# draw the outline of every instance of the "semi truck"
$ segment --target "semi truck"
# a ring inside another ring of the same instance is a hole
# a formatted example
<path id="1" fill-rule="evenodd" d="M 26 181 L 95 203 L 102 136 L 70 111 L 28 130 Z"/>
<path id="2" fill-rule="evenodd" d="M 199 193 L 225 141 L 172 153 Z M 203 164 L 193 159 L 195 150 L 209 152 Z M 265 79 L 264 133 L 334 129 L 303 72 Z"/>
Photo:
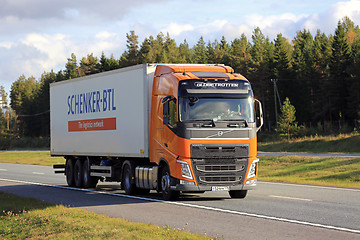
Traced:
<path id="1" fill-rule="evenodd" d="M 181 193 L 188 192 L 202 193 L 206 191 L 228 191 L 231 198 L 245 198 L 247 191 L 254 188 L 257 183 L 258 166 L 257 149 L 257 133 L 263 123 L 261 105 L 254 97 L 250 82 L 242 75 L 234 72 L 233 68 L 220 64 L 142 64 L 58 82 L 50 84 L 50 108 L 51 156 L 64 156 L 64 164 L 54 165 L 55 173 L 64 173 L 68 186 L 80 188 L 95 188 L 99 181 L 119 182 L 122 189 L 128 194 L 146 194 L 155 189 L 166 201 L 178 198 Z"/>

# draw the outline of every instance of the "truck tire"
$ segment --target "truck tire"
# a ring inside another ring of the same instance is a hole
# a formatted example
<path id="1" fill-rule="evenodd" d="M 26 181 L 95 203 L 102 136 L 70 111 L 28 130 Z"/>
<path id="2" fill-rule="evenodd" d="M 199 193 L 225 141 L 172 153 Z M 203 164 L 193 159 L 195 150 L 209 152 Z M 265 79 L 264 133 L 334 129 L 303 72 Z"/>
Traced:
<path id="1" fill-rule="evenodd" d="M 82 178 L 84 188 L 95 188 L 97 184 L 99 178 L 90 176 L 90 159 L 89 161 L 88 159 L 84 161 L 83 166 L 83 180 Z"/>
<path id="2" fill-rule="evenodd" d="M 67 158 L 65 170 L 66 180 L 69 187 L 73 187 L 75 186 L 74 175 L 74 160 L 69 158 L 68 160 Z"/>
<path id="3" fill-rule="evenodd" d="M 76 161 L 74 167 L 74 178 L 75 186 L 79 188 L 83 187 L 83 170 L 82 165 L 83 165 L 81 160 L 79 159 L 77 160 Z"/>
<path id="4" fill-rule="evenodd" d="M 242 199 L 246 197 L 247 193 L 247 190 L 232 190 L 228 192 L 230 193 L 229 194 L 231 198 L 238 198 Z"/>
<path id="5" fill-rule="evenodd" d="M 130 164 L 125 164 L 123 169 L 122 180 L 122 187 L 125 191 L 126 194 L 133 195 L 136 193 L 136 186 L 134 181 L 134 173 L 132 169 Z"/>
<path id="6" fill-rule="evenodd" d="M 165 166 L 162 171 L 161 180 L 161 189 L 162 195 L 164 200 L 174 200 L 178 198 L 180 194 L 180 192 L 179 191 L 175 191 L 170 189 L 170 186 L 175 185 L 174 183 L 174 179 L 172 178 L 170 174 L 169 167 L 167 166 Z"/>

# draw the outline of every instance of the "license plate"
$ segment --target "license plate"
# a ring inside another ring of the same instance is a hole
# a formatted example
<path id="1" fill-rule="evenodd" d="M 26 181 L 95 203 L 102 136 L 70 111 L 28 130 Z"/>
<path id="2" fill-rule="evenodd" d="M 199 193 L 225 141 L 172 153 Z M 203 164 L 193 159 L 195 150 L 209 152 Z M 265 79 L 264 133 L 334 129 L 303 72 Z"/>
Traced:
<path id="1" fill-rule="evenodd" d="M 212 186 L 212 191 L 229 191 L 230 190 L 229 186 Z"/>

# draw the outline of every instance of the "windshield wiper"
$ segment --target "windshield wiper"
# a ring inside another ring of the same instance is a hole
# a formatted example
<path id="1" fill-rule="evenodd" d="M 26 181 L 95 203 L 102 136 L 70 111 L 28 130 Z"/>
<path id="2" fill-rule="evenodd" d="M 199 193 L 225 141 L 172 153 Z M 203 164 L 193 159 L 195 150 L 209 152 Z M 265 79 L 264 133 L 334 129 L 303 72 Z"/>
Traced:
<path id="1" fill-rule="evenodd" d="M 211 123 L 209 124 L 202 124 L 201 127 L 215 127 L 215 123 L 213 119 L 197 119 L 192 121 L 205 121 L 203 122 L 207 121 L 205 122 L 209 121 Z"/>
<path id="2" fill-rule="evenodd" d="M 245 119 L 222 119 L 222 121 L 226 121 L 237 122 L 242 122 L 244 123 L 244 127 L 248 127 L 248 121 Z M 231 127 L 239 127 L 241 126 L 237 123 L 230 123 L 226 126 Z"/>

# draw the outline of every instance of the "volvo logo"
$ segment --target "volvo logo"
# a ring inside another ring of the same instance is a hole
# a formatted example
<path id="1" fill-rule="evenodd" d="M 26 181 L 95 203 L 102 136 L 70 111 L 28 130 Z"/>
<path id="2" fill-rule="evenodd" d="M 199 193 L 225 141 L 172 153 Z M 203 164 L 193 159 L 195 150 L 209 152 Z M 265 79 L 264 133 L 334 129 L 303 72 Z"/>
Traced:
<path id="1" fill-rule="evenodd" d="M 224 134 L 223 131 L 218 131 L 217 135 L 220 137 Z"/>

